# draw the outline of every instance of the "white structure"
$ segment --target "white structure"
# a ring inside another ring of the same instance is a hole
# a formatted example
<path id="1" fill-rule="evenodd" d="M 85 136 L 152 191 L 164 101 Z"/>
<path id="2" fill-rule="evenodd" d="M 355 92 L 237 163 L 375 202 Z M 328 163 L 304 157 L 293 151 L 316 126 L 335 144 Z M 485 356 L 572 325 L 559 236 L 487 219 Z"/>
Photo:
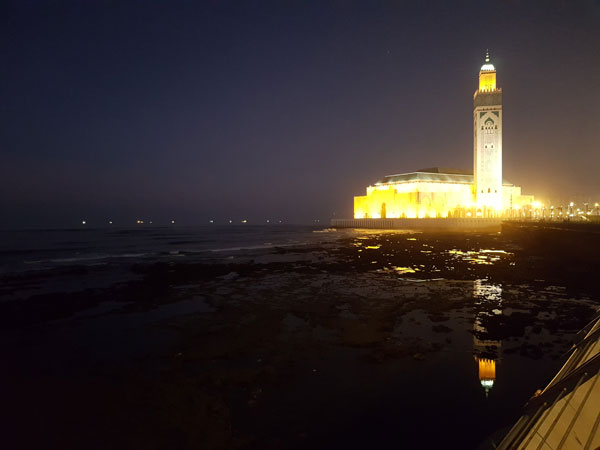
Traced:
<path id="1" fill-rule="evenodd" d="M 489 53 L 486 52 L 485 64 L 481 68 L 479 75 L 479 88 L 474 94 L 474 186 L 477 208 L 485 210 L 503 211 L 502 175 L 502 90 L 496 86 L 496 69 L 490 62 Z"/>

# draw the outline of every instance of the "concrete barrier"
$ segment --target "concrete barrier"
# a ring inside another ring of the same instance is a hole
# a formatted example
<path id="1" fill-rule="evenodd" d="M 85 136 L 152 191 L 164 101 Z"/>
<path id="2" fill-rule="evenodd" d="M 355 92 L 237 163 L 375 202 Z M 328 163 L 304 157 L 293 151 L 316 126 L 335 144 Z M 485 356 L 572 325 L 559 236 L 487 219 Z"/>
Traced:
<path id="1" fill-rule="evenodd" d="M 331 226 L 337 228 L 389 229 L 440 230 L 473 230 L 500 231 L 502 222 L 501 218 L 431 218 L 413 219 L 405 218 L 383 219 L 364 218 L 362 219 L 331 219 Z"/>

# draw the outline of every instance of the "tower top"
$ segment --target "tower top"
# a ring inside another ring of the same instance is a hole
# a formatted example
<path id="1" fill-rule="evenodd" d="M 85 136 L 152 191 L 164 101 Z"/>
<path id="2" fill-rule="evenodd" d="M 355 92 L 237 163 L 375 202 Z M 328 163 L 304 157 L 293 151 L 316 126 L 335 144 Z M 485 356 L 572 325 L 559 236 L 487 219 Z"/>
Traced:
<path id="1" fill-rule="evenodd" d="M 486 72 L 491 71 L 495 71 L 495 69 L 494 65 L 490 63 L 489 50 L 486 49 L 485 64 L 482 66 L 480 71 L 484 71 Z"/>
<path id="2" fill-rule="evenodd" d="M 478 92 L 494 92 L 497 90 L 496 83 L 496 70 L 494 66 L 490 61 L 489 50 L 486 50 L 485 58 L 485 62 L 482 66 L 479 73 L 479 87 Z"/>

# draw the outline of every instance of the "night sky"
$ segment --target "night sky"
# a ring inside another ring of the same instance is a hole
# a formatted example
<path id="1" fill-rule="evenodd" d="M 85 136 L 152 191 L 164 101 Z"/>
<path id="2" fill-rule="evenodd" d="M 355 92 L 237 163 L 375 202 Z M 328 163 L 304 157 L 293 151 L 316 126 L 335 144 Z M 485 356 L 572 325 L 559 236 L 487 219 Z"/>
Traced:
<path id="1" fill-rule="evenodd" d="M 352 196 L 364 194 L 365 187 L 385 175 L 436 166 L 472 169 L 472 98 L 487 47 L 498 72 L 498 85 L 504 89 L 503 176 L 535 196 L 567 199 L 570 195 L 600 199 L 600 1 L 386 1 L 277 1 L 273 2 L 177 1 L 58 1 L 38 2 L 18 0 L 0 6 L 1 152 L 0 160 L 2 227 L 70 226 L 87 219 L 88 224 L 132 224 L 138 217 L 158 223 L 203 224 L 210 219 L 261 222 L 267 219 L 302 223 L 352 215 Z"/>

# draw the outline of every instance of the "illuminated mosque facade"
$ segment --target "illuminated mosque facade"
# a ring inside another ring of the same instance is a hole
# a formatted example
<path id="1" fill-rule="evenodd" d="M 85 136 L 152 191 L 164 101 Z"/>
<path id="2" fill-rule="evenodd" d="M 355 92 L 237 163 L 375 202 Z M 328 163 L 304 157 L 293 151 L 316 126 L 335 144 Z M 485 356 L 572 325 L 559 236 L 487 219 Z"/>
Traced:
<path id="1" fill-rule="evenodd" d="M 472 172 L 436 167 L 412 172 L 386 176 L 366 189 L 366 195 L 354 197 L 354 218 L 396 218 L 509 217 L 527 215 L 533 206 L 534 200 L 532 195 L 522 195 L 520 186 L 516 186 L 502 178 L 502 89 L 496 86 L 496 70 L 486 53 L 485 63 L 479 73 L 479 86 L 474 95 L 473 125 L 474 129 L 474 164 Z"/>

